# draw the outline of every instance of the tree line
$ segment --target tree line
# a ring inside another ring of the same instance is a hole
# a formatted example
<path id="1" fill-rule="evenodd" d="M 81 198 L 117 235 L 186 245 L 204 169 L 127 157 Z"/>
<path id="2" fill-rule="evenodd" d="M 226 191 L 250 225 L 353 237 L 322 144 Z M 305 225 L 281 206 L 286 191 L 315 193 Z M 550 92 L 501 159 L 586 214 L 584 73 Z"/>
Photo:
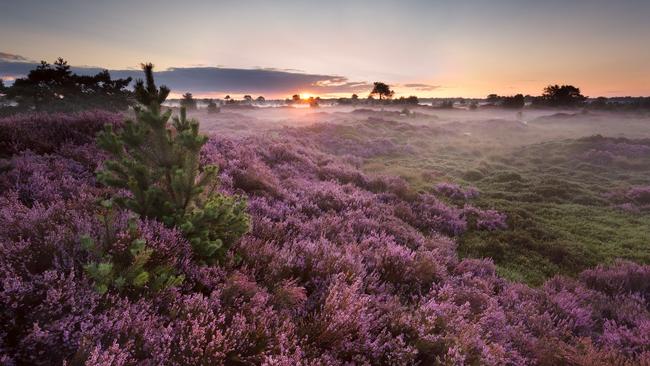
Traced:
<path id="1" fill-rule="evenodd" d="M 16 79 L 11 86 L 5 86 L 0 78 L 0 115 L 31 111 L 66 112 L 94 109 L 117 111 L 125 110 L 136 103 L 134 92 L 129 88 L 132 78 L 113 79 L 107 69 L 93 75 L 80 75 L 73 73 L 67 62 L 60 57 L 52 64 L 43 61 L 25 77 Z M 489 94 L 485 100 L 488 106 L 515 109 L 520 109 L 527 105 L 535 107 L 587 107 L 606 110 L 625 108 L 629 109 L 650 108 L 650 98 L 608 98 L 600 97 L 590 101 L 581 92 L 580 88 L 572 85 L 555 85 L 547 85 L 540 96 L 518 94 L 507 96 Z M 336 100 L 340 105 L 375 104 L 420 105 L 420 99 L 416 96 L 394 98 L 395 93 L 387 83 L 376 81 L 365 100 L 355 93 L 348 98 L 340 98 Z M 254 101 L 261 103 L 266 101 L 262 95 L 255 99 L 250 95 L 245 95 L 241 101 L 227 95 L 221 102 L 210 99 L 203 99 L 209 113 L 219 113 L 222 105 L 229 106 L 251 107 Z M 303 99 L 296 93 L 289 99 L 285 99 L 287 104 L 307 104 L 312 107 L 319 107 L 321 100 L 320 96 Z M 181 96 L 180 105 L 187 110 L 197 110 L 197 101 L 189 91 Z M 431 107 L 446 109 L 454 108 L 454 99 L 449 99 Z M 469 104 L 469 109 L 477 109 L 478 105 L 475 101 Z"/>
<path id="2" fill-rule="evenodd" d="M 4 113 L 34 111 L 63 112 L 71 112 L 91 109 L 124 110 L 133 104 L 133 92 L 127 89 L 132 79 L 131 78 L 113 79 L 108 71 L 104 70 L 92 76 L 74 74 L 65 59 L 59 58 L 52 64 L 43 61 L 25 77 L 16 79 L 10 87 L 0 83 L 0 93 L 6 101 L 0 111 Z"/>

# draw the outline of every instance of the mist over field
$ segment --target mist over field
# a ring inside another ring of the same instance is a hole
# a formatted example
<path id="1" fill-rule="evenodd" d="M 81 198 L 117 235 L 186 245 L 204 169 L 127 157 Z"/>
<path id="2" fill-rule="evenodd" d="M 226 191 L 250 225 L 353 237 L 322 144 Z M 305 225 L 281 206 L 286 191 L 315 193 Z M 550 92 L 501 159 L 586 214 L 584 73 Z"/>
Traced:
<path id="1" fill-rule="evenodd" d="M 441 1 L 275 2 L 110 2 L 69 0 L 46 2 L 26 1 L 0 5 L 0 262 L 0 365 L 218 365 L 313 366 L 392 365 L 650 365 L 650 53 L 641 46 L 650 36 L 650 3 L 638 0 L 573 2 L 516 0 L 445 2 Z"/>

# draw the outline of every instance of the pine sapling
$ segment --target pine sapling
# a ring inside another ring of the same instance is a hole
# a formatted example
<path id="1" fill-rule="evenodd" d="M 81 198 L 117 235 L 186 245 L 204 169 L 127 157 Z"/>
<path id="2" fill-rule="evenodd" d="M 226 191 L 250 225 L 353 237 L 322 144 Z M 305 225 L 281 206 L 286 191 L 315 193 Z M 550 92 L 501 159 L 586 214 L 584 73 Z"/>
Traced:
<path id="1" fill-rule="evenodd" d="M 191 243 L 197 260 L 207 263 L 212 263 L 221 259 L 232 244 L 249 229 L 249 216 L 245 213 L 246 203 L 243 198 L 226 196 L 217 192 L 217 166 L 200 166 L 200 150 L 207 141 L 207 136 L 199 134 L 199 123 L 193 119 L 188 119 L 184 108 L 180 109 L 179 115 L 172 118 L 171 110 L 163 111 L 162 104 L 170 93 L 166 86 L 155 87 L 152 64 L 143 64 L 147 84 L 139 79 L 135 86 L 135 97 L 141 105 L 135 108 L 136 119 L 127 121 L 123 129 L 115 132 L 110 125 L 99 135 L 98 144 L 112 155 L 113 159 L 106 162 L 103 170 L 98 173 L 99 181 L 110 187 L 125 190 L 129 193 L 116 198 L 117 203 L 143 216 L 161 221 L 167 226 L 179 228 Z"/>

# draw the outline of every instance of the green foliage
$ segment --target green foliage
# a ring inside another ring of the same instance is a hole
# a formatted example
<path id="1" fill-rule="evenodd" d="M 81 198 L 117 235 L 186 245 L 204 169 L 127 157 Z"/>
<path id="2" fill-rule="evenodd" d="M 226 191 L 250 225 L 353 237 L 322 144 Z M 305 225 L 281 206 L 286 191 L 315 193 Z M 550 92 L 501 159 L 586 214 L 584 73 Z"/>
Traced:
<path id="1" fill-rule="evenodd" d="M 175 269 L 169 265 L 153 264 L 151 260 L 154 250 L 147 246 L 147 242 L 139 237 L 137 227 L 132 219 L 129 223 L 128 236 L 119 238 L 112 229 L 114 210 L 110 201 L 103 201 L 103 207 L 99 216 L 104 225 L 104 231 L 103 240 L 97 242 L 85 234 L 81 239 L 82 246 L 89 254 L 90 261 L 84 265 L 84 271 L 93 282 L 97 292 L 103 294 L 110 290 L 129 295 L 139 295 L 147 293 L 155 293 L 181 284 L 185 276 L 175 274 Z M 126 250 L 120 250 L 123 246 Z"/>
<path id="2" fill-rule="evenodd" d="M 228 197 L 215 192 L 217 166 L 200 166 L 199 158 L 200 150 L 207 140 L 206 136 L 199 134 L 199 122 L 186 117 L 185 109 L 181 108 L 180 115 L 172 118 L 170 109 L 162 113 L 161 105 L 169 93 L 169 88 L 155 86 L 151 63 L 143 66 L 146 76 L 146 85 L 140 80 L 136 82 L 135 95 L 144 108 L 136 108 L 136 121 L 127 121 L 122 130 L 116 132 L 109 125 L 99 137 L 98 144 L 115 158 L 106 162 L 105 167 L 98 175 L 99 180 L 107 186 L 129 190 L 131 195 L 117 198 L 116 203 L 143 216 L 159 220 L 168 226 L 180 228 L 192 244 L 196 259 L 208 263 L 219 260 L 233 242 L 248 230 L 249 219 L 245 212 L 246 202 L 240 198 Z"/>
<path id="3" fill-rule="evenodd" d="M 181 220 L 177 223 L 185 235 L 189 238 L 196 255 L 200 258 L 221 258 L 230 246 L 249 229 L 249 222 L 246 215 L 246 202 L 235 197 L 217 194 L 210 197 L 202 206 L 183 216 Z"/>

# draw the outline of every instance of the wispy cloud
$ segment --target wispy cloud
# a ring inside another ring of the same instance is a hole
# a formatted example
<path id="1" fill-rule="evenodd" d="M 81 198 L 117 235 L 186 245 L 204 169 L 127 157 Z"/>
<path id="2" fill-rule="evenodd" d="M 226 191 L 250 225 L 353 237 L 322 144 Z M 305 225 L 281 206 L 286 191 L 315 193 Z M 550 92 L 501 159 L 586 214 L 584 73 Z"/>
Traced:
<path id="1" fill-rule="evenodd" d="M 438 85 L 434 85 L 419 83 L 410 83 L 408 84 L 402 84 L 403 87 L 408 88 L 414 89 L 420 91 L 432 91 L 441 87 Z"/>
<path id="2" fill-rule="evenodd" d="M 5 61 L 27 62 L 30 61 L 26 58 L 22 56 L 14 54 L 4 52 L 0 52 L 0 60 Z"/>

